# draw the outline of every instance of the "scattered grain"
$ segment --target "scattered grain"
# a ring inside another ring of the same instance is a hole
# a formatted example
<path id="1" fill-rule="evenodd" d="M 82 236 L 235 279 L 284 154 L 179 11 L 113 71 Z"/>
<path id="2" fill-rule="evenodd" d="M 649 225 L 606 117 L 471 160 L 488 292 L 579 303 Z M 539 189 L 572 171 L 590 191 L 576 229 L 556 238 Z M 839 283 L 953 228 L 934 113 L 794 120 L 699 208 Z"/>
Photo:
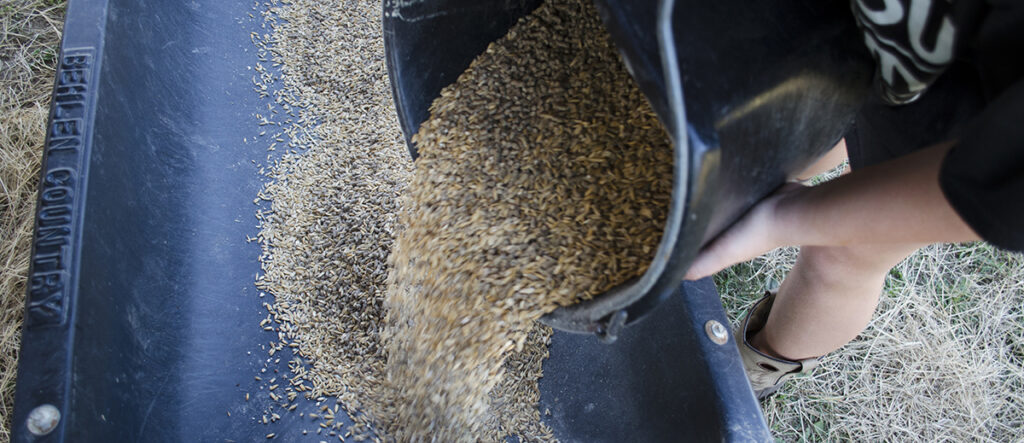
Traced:
<path id="1" fill-rule="evenodd" d="M 551 330 L 531 321 L 546 310 L 590 296 L 643 271 L 664 210 L 640 211 L 663 203 L 663 170 L 672 164 L 663 147 L 664 136 L 608 42 L 592 7 L 577 0 L 557 0 L 518 24 L 511 35 L 492 45 L 437 103 L 427 131 L 417 136 L 426 162 L 417 162 L 417 183 L 408 189 L 415 204 L 405 213 L 406 243 L 395 278 L 424 284 L 427 271 L 453 251 L 455 261 L 412 294 L 394 296 L 386 290 L 390 254 L 398 228 L 399 196 L 406 191 L 412 170 L 396 120 L 384 63 L 380 23 L 380 3 L 372 0 L 270 2 L 262 17 L 273 33 L 251 35 L 261 61 L 282 69 L 279 75 L 257 63 L 253 80 L 258 95 L 272 99 L 266 115 L 255 115 L 260 124 L 281 127 L 267 151 L 287 144 L 287 151 L 267 157 L 269 182 L 256 201 L 270 201 L 270 208 L 259 208 L 262 274 L 256 284 L 275 299 L 266 306 L 274 324 L 260 323 L 280 334 L 267 350 L 270 356 L 288 347 L 303 361 L 289 364 L 289 383 L 315 400 L 335 395 L 356 424 L 343 435 L 365 440 L 373 424 L 379 437 L 389 440 L 422 434 L 423 389 L 438 387 L 444 428 L 471 421 L 475 423 L 454 437 L 476 435 L 494 441 L 513 434 L 530 440 L 551 440 L 550 430 L 539 421 L 537 386 Z M 443 301 L 465 296 L 471 301 L 454 320 L 454 343 L 427 341 L 447 349 L 473 331 L 490 331 L 451 355 L 464 363 L 459 368 L 422 354 L 439 347 L 410 350 L 409 329 L 391 327 L 384 337 L 398 337 L 396 344 L 383 345 L 385 297 L 389 306 L 400 306 L 392 321 L 424 311 L 423 326 L 433 324 Z M 423 244 L 407 241 L 451 209 L 459 224 L 438 238 L 440 249 L 419 255 Z M 425 386 L 418 374 L 386 369 L 389 349 L 399 350 L 392 362 L 419 361 L 452 371 Z M 439 195 L 424 191 L 432 186 L 447 191 L 442 210 L 412 224 L 409 219 Z M 309 414 L 323 431 L 334 414 Z M 451 277 L 480 275 L 481 287 Z M 412 253 L 425 257 L 417 267 L 408 262 Z M 463 170 L 451 165 L 453 159 L 473 163 Z M 397 408 L 407 398 L 419 398 L 421 402 Z M 469 393 L 465 400 L 452 401 L 455 392 Z M 395 386 L 414 386 L 414 391 L 400 393 Z M 458 280 L 447 292 L 433 289 Z M 432 177 L 421 171 L 442 165 Z M 473 182 L 458 182 L 461 171 Z"/>

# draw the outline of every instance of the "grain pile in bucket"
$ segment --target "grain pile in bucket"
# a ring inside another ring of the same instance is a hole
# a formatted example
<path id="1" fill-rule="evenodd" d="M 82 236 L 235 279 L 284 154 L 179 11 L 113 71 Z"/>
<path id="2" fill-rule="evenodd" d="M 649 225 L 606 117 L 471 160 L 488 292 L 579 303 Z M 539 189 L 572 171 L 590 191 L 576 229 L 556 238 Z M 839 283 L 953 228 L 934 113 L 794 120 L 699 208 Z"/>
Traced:
<path id="1" fill-rule="evenodd" d="M 663 230 L 672 185 L 672 150 L 666 134 L 623 66 L 589 0 L 551 0 L 493 44 L 432 104 L 431 116 L 415 137 L 420 153 L 399 220 L 402 229 L 395 242 L 385 304 L 388 319 L 383 336 L 388 355 L 387 376 L 398 393 L 393 427 L 400 440 L 469 441 L 490 432 L 488 393 L 502 378 L 506 353 L 522 351 L 534 321 L 555 308 L 586 299 L 642 274 L 652 259 Z"/>
<path id="2" fill-rule="evenodd" d="M 263 274 L 256 285 L 274 297 L 267 305 L 270 315 L 259 325 L 279 336 L 267 349 L 270 363 L 282 357 L 284 348 L 291 348 L 297 356 L 287 364 L 292 371 L 287 380 L 262 372 L 256 376 L 274 403 L 259 422 L 271 422 L 296 413 L 297 397 L 304 396 L 317 401 L 317 413 L 299 417 L 310 422 L 308 432 L 335 439 L 351 432 L 357 441 L 375 435 L 380 439 L 389 439 L 391 429 L 379 406 L 393 404 L 390 391 L 383 386 L 385 358 L 379 335 L 384 316 L 382 309 L 388 256 L 393 240 L 398 198 L 413 168 L 399 129 L 386 74 L 378 0 L 338 1 L 293 0 L 286 3 L 274 1 L 262 6 L 263 31 L 251 35 L 261 62 L 253 66 L 255 91 L 269 102 L 268 108 L 255 113 L 262 130 L 257 140 L 268 144 L 267 174 L 271 179 L 259 198 L 270 201 L 270 209 L 259 211 Z M 508 358 L 512 369 L 493 394 L 492 441 L 511 434 L 530 441 L 549 438 L 551 432 L 539 422 L 537 382 L 551 329 L 537 325 L 522 352 Z M 341 429 L 338 406 L 329 397 L 333 395 L 356 422 L 355 429 Z M 275 434 L 276 439 L 291 440 L 299 436 Z"/>

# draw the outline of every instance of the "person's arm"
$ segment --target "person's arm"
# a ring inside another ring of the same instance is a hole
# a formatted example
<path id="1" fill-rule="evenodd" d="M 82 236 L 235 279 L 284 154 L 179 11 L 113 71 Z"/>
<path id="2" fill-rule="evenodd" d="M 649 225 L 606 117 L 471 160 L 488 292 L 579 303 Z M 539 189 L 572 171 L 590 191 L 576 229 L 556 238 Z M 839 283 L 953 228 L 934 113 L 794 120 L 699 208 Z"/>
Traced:
<path id="1" fill-rule="evenodd" d="M 955 242 L 976 240 L 980 237 L 964 222 L 947 201 L 939 185 L 939 173 L 943 159 L 953 143 L 945 143 L 857 171 L 815 187 L 788 185 L 753 208 L 735 224 L 701 251 L 685 277 L 689 280 L 702 278 L 734 264 L 749 260 L 780 246 L 841 246 L 854 244 Z"/>

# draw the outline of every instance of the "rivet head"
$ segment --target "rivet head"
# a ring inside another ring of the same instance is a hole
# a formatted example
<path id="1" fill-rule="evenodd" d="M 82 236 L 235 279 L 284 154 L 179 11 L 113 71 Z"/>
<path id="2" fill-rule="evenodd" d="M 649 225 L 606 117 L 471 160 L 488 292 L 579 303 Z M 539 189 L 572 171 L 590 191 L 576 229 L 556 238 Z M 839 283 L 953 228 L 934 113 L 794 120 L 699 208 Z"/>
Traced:
<path id="1" fill-rule="evenodd" d="M 716 344 L 723 345 L 728 342 L 729 332 L 723 324 L 715 320 L 710 320 L 705 323 L 705 331 L 709 338 Z"/>
<path id="2" fill-rule="evenodd" d="M 60 420 L 61 416 L 59 409 L 51 404 L 43 404 L 35 408 L 30 412 L 26 422 L 28 430 L 33 434 L 39 436 L 43 436 L 48 434 L 56 428 Z"/>

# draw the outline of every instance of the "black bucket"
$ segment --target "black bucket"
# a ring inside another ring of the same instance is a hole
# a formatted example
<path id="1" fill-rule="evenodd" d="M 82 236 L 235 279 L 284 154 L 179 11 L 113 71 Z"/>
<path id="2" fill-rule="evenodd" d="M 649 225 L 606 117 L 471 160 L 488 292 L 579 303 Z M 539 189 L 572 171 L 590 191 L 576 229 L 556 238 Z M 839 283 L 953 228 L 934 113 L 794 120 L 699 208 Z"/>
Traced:
<path id="1" fill-rule="evenodd" d="M 860 41 L 849 5 L 843 2 L 769 1 L 595 0 L 604 22 L 627 67 L 673 139 L 675 152 L 674 187 L 668 220 L 656 256 L 645 274 L 592 300 L 555 311 L 543 319 L 547 324 L 566 331 L 594 333 L 612 340 L 623 325 L 634 323 L 675 292 L 700 247 L 725 229 L 755 203 L 782 184 L 789 174 L 802 170 L 839 141 L 870 86 L 871 60 Z M 428 115 L 429 104 L 492 42 L 539 3 L 533 0 L 493 1 L 440 0 L 413 3 L 385 1 L 384 27 L 388 66 L 401 124 L 414 157 L 416 150 L 410 139 Z"/>

